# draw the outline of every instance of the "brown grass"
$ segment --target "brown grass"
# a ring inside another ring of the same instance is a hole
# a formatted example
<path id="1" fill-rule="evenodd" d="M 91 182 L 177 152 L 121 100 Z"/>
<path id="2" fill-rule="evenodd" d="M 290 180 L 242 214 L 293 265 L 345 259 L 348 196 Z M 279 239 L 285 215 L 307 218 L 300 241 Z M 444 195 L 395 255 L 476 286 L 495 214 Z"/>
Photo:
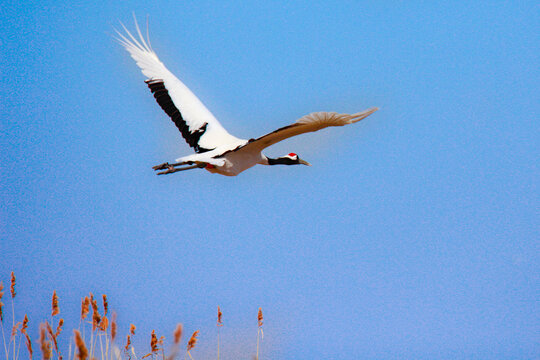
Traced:
<path id="1" fill-rule="evenodd" d="M 52 302 L 52 316 L 58 315 L 60 312 L 58 302 L 58 297 L 55 290 L 53 291 Z"/>
<path id="2" fill-rule="evenodd" d="M 116 338 L 117 332 L 117 324 L 116 320 L 117 316 L 116 313 L 113 312 L 112 316 L 111 327 L 111 342 L 114 342 Z"/>
<path id="3" fill-rule="evenodd" d="M 97 300 L 94 299 L 92 294 L 90 292 L 90 301 L 92 308 L 92 329 L 93 333 L 99 326 L 101 321 L 101 316 L 100 316 L 97 304 Z"/>
<path id="4" fill-rule="evenodd" d="M 104 315 L 105 317 L 108 313 L 108 304 L 107 297 L 104 293 L 102 296 L 104 311 Z"/>
<path id="5" fill-rule="evenodd" d="M 259 359 L 259 349 L 260 351 L 259 344 L 259 337 L 260 337 L 262 341 L 263 336 L 264 336 L 262 327 L 263 323 L 263 317 L 262 308 L 259 308 L 257 317 L 258 321 L 257 341 L 256 357 L 254 358 L 257 360 Z"/>
<path id="6" fill-rule="evenodd" d="M 183 325 L 179 323 L 180 324 L 177 324 L 176 328 L 173 334 L 174 344 L 178 345 L 180 343 L 183 331 Z"/>
<path id="7" fill-rule="evenodd" d="M 124 348 L 126 352 L 129 351 L 129 348 L 131 344 L 131 336 L 129 333 L 127 336 L 127 340 L 126 344 Z"/>
<path id="8" fill-rule="evenodd" d="M 15 287 L 16 283 L 16 279 L 13 270 L 11 273 L 11 281 L 10 290 L 12 299 L 14 299 L 16 295 Z"/>
<path id="9" fill-rule="evenodd" d="M 3 289 L 3 284 L 4 283 L 0 282 L 0 322 L 3 322 L 3 307 L 4 305 L 1 300 L 4 294 Z"/>
<path id="10" fill-rule="evenodd" d="M 45 323 L 45 327 L 49 336 L 50 340 L 51 339 L 54 346 L 54 350 L 58 353 L 58 345 L 57 338 L 54 333 L 51 325 L 46 321 Z"/>
<path id="11" fill-rule="evenodd" d="M 40 326 L 40 336 L 38 340 L 42 353 L 43 359 L 46 360 L 50 359 L 52 357 L 52 353 L 51 342 L 47 340 L 46 332 L 46 328 L 47 327 L 42 324 Z"/>
<path id="12" fill-rule="evenodd" d="M 89 313 L 90 301 L 87 295 L 86 297 L 82 299 L 81 304 L 81 321 L 83 321 Z"/>
<path id="13" fill-rule="evenodd" d="M 263 315 L 262 310 L 263 309 L 259 308 L 258 313 L 258 327 L 261 327 L 263 324 Z"/>
<path id="14" fill-rule="evenodd" d="M 26 345 L 27 346 L 27 350 L 29 354 L 29 359 L 31 359 L 33 358 L 33 354 L 32 343 L 30 338 L 28 334 L 26 333 L 24 333 Z"/>
<path id="15" fill-rule="evenodd" d="M 75 339 L 75 343 L 77 348 L 77 359 L 84 360 L 88 359 L 88 350 L 84 341 L 82 337 L 81 338 L 81 334 L 78 330 L 74 330 Z"/>
<path id="16" fill-rule="evenodd" d="M 179 355 L 183 331 L 183 325 L 178 323 L 172 335 L 172 346 L 168 355 L 165 354 L 165 336 L 158 337 L 154 329 L 150 336 L 150 352 L 141 358 L 137 356 L 132 344 L 132 338 L 135 334 L 136 328 L 135 324 L 130 324 L 126 344 L 122 352 L 118 346 L 114 345 L 118 333 L 117 314 L 112 312 L 110 324 L 108 319 L 109 309 L 109 303 L 106 295 L 102 295 L 103 303 L 103 317 L 101 314 L 97 302 L 92 293 L 81 299 L 81 315 L 78 329 L 73 331 L 73 335 L 68 341 L 69 348 L 67 360 L 77 359 L 84 360 L 94 359 L 111 360 L 130 360 L 143 359 L 149 357 L 153 360 L 161 359 L 166 360 L 173 360 Z M 15 313 L 14 306 L 16 279 L 12 271 L 10 287 L 13 313 L 13 323 L 7 344 L 4 334 L 3 324 L 4 320 L 1 311 L 4 304 L 0 302 L 0 322 L 4 344 L 5 360 L 17 360 L 21 358 L 28 358 L 32 360 L 34 353 L 31 339 L 28 333 L 29 319 L 26 313 L 22 321 L 15 322 Z M 51 304 L 52 322 L 45 321 L 39 325 L 39 337 L 38 342 L 42 357 L 46 360 L 51 359 L 63 360 L 61 349 L 61 335 L 64 325 L 64 319 L 59 319 L 55 330 L 55 316 L 60 315 L 59 297 L 54 289 Z M 197 344 L 200 331 L 196 330 L 192 334 L 184 351 L 185 356 L 193 360 L 191 352 Z M 262 339 L 262 329 L 263 319 L 261 307 L 259 308 L 258 315 L 257 351 L 256 359 L 259 359 L 259 334 Z M 223 325 L 223 313 L 218 305 L 217 312 L 218 348 L 217 353 L 218 360 L 220 356 L 219 330 Z M 20 357 L 19 351 L 23 341 L 26 345 L 27 355 Z M 0 301 L 3 296 L 3 283 L 0 281 Z M 91 320 L 86 320 L 92 306 L 92 315 Z M 90 339 L 85 338 L 85 328 L 89 333 Z"/>
<path id="17" fill-rule="evenodd" d="M 55 332 L 55 336 L 58 337 L 60 334 L 61 333 L 64 322 L 64 321 L 65 320 L 61 319 L 60 318 L 59 323 L 57 327 Z"/>
<path id="18" fill-rule="evenodd" d="M 29 321 L 27 316 L 26 313 L 22 323 L 22 327 L 20 331 L 21 331 L 22 334 L 26 334 L 26 331 L 28 327 L 28 321 Z"/>
<path id="19" fill-rule="evenodd" d="M 197 339 L 199 332 L 199 330 L 196 330 L 192 335 L 188 342 L 187 348 L 187 352 L 188 351 L 192 350 L 195 346 L 197 342 L 198 339 Z"/>

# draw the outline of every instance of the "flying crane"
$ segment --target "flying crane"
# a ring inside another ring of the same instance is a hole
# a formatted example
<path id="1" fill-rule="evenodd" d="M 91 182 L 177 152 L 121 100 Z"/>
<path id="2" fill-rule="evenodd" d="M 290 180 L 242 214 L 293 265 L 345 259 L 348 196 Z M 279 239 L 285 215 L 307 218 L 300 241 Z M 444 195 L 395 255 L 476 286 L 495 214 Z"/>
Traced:
<path id="1" fill-rule="evenodd" d="M 165 67 L 151 47 L 148 35 L 144 38 L 136 21 L 135 22 L 138 39 L 123 26 L 125 34 L 118 32 L 118 40 L 129 53 L 143 73 L 148 78 L 145 82 L 159 105 L 172 120 L 189 146 L 193 148 L 195 154 L 181 157 L 171 163 L 167 162 L 153 167 L 158 176 L 196 168 L 205 169 L 210 172 L 230 176 L 234 176 L 256 165 L 311 165 L 306 161 L 300 158 L 293 152 L 277 158 L 269 158 L 261 152 L 273 144 L 294 136 L 309 132 L 314 132 L 332 126 L 341 126 L 356 123 L 379 109 L 375 107 L 353 114 L 341 114 L 334 112 L 315 112 L 304 116 L 295 122 L 260 137 L 247 140 L 238 138 L 230 134 L 194 94 L 174 75 Z"/>

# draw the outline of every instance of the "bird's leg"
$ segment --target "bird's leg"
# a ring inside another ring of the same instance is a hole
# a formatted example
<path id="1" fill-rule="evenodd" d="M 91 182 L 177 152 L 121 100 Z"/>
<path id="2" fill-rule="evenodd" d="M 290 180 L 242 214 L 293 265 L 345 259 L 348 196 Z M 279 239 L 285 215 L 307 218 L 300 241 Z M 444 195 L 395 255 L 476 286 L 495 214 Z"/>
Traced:
<path id="1" fill-rule="evenodd" d="M 164 175 L 174 173 L 180 171 L 188 170 L 196 168 L 203 168 L 207 165 L 203 163 L 204 164 L 197 164 L 180 168 L 175 168 L 171 165 L 178 165 L 176 164 L 172 164 L 168 166 L 168 170 L 156 173 L 158 174 L 156 175 Z"/>
<path id="2" fill-rule="evenodd" d="M 159 165 L 154 166 L 151 168 L 157 171 L 157 170 L 172 169 L 176 167 L 177 166 L 189 164 L 193 164 L 193 162 L 185 162 L 173 163 L 171 164 L 167 162 Z"/>

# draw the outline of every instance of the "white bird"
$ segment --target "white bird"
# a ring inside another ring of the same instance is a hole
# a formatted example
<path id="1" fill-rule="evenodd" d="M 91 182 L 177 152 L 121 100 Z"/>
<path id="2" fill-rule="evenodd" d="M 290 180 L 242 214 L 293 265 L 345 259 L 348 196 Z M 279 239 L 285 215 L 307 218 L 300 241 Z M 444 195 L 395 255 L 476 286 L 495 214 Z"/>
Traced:
<path id="1" fill-rule="evenodd" d="M 160 106 L 172 120 L 186 141 L 194 149 L 195 154 L 178 158 L 174 163 L 164 163 L 153 167 L 154 170 L 164 170 L 156 174 L 161 175 L 196 168 L 203 168 L 210 172 L 230 176 L 235 176 L 257 164 L 266 165 L 311 165 L 293 153 L 277 158 L 270 158 L 262 154 L 262 150 L 278 142 L 300 134 L 317 131 L 330 126 L 342 126 L 358 122 L 379 109 L 375 107 L 355 114 L 341 114 L 334 112 L 315 112 L 302 117 L 292 124 L 280 128 L 259 138 L 247 140 L 238 138 L 228 133 L 225 129 L 196 96 L 176 77 L 164 65 L 151 47 L 148 34 L 145 40 L 135 20 L 138 40 L 122 25 L 127 34 L 118 33 L 118 40 L 130 54 L 146 77 L 146 83 Z"/>

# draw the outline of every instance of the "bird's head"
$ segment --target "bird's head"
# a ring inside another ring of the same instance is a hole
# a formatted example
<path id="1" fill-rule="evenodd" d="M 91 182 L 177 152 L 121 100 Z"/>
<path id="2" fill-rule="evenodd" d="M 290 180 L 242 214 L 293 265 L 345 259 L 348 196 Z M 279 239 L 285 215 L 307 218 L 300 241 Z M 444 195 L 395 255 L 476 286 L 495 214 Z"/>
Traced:
<path id="1" fill-rule="evenodd" d="M 296 165 L 301 164 L 309 166 L 311 166 L 311 164 L 306 161 L 299 158 L 297 154 L 293 153 L 291 153 L 287 154 L 287 155 L 273 159 L 268 157 L 268 161 L 269 165 L 276 165 L 280 164 L 283 165 Z"/>

